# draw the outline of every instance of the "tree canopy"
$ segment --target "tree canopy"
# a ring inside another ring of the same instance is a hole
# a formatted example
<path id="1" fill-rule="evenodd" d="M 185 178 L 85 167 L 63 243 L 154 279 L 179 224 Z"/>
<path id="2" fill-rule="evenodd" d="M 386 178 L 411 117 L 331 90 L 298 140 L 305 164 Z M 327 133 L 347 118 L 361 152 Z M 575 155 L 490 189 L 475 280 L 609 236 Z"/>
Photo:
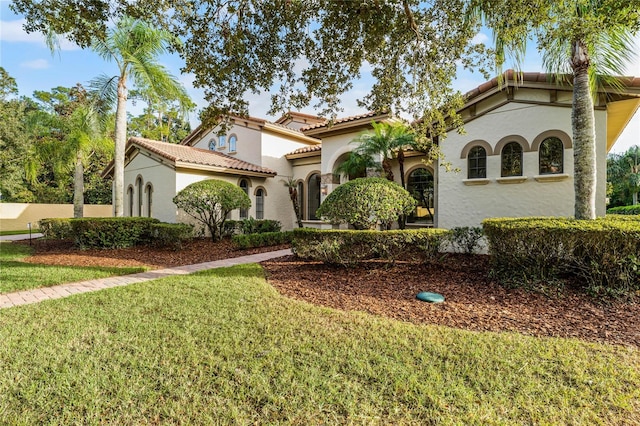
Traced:
<path id="1" fill-rule="evenodd" d="M 444 119 L 461 105 L 461 97 L 450 88 L 458 66 L 476 64 L 486 57 L 484 46 L 472 42 L 480 27 L 465 20 L 466 0 L 435 0 L 428 2 L 413 0 L 376 1 L 292 0 L 137 0 L 95 0 L 91 1 L 13 0 L 12 9 L 26 16 L 26 30 L 45 32 L 52 30 L 84 46 L 89 46 L 93 37 L 105 39 L 108 21 L 126 15 L 151 20 L 178 35 L 184 43 L 174 46 L 186 60 L 184 71 L 195 73 L 194 85 L 203 88 L 211 106 L 201 115 L 204 121 L 217 119 L 225 112 L 247 113 L 246 94 L 266 92 L 271 94 L 272 112 L 295 110 L 311 105 L 325 114 L 335 114 L 339 109 L 339 96 L 353 88 L 353 81 L 369 70 L 374 80 L 372 90 L 359 101 L 363 108 L 376 111 L 391 110 L 423 119 L 423 125 L 437 124 L 430 130 L 432 135 L 445 131 Z"/>

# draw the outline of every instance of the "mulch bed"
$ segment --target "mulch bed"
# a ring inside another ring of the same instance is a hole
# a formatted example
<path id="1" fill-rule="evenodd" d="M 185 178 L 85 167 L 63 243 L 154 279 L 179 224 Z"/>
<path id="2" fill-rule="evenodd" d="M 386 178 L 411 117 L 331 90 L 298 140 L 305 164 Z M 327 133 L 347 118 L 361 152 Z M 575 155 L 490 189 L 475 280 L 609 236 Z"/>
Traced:
<path id="1" fill-rule="evenodd" d="M 477 331 L 510 331 L 537 336 L 573 337 L 589 341 L 602 342 L 640 347 L 640 303 L 638 299 L 622 301 L 602 301 L 589 296 L 568 285 L 563 291 L 548 295 L 523 289 L 506 288 L 489 279 L 488 256 L 447 255 L 436 264 L 426 265 L 398 261 L 392 268 L 382 262 L 370 261 L 353 268 L 332 267 L 318 262 L 301 261 L 292 255 L 262 263 L 269 282 L 285 296 L 336 309 L 361 311 L 417 324 L 432 324 Z M 69 242 L 34 241 L 35 254 L 24 260 L 34 263 L 87 266 L 147 266 L 153 269 L 199 263 L 286 248 L 282 246 L 236 251 L 229 240 L 215 243 L 205 239 L 189 242 L 179 251 L 143 246 L 117 250 L 77 250 Z M 415 296 L 422 291 L 438 292 L 447 298 L 444 304 L 431 304 L 417 300 Z"/>
<path id="2" fill-rule="evenodd" d="M 579 339 L 640 347 L 640 303 L 636 301 L 600 301 L 569 287 L 551 296 L 519 288 L 506 288 L 489 279 L 488 256 L 448 255 L 436 264 L 428 265 L 400 262 L 391 268 L 382 262 L 370 261 L 354 268 L 333 267 L 317 262 L 302 261 L 293 256 L 263 262 L 269 282 L 283 294 L 289 297 L 337 309 L 362 311 L 416 324 L 433 324 L 469 330 L 498 332 L 511 331 L 536 336 L 549 336 Z M 416 294 L 423 291 L 435 292 L 446 296 L 445 304 L 432 304 L 416 300 Z"/>

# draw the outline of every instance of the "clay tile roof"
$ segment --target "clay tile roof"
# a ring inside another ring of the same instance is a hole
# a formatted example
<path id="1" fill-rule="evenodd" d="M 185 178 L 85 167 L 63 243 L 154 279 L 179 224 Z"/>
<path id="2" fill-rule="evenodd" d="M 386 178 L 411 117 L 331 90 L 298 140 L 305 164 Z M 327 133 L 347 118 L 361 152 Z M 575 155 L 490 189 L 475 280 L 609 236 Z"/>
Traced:
<path id="1" fill-rule="evenodd" d="M 219 152 L 202 149 L 183 145 L 173 144 L 136 137 L 131 137 L 128 144 L 134 144 L 150 151 L 172 161 L 198 165 L 217 167 L 235 170 L 262 173 L 270 175 L 277 175 L 276 171 L 249 163 L 224 154 Z"/>
<path id="2" fill-rule="evenodd" d="M 365 118 L 372 118 L 380 114 L 376 112 L 370 111 L 370 112 L 338 119 L 332 122 L 332 125 L 334 125 L 351 121 L 354 121 Z M 325 122 L 313 124 L 300 129 L 302 132 L 313 129 L 323 127 L 329 124 L 329 121 L 325 121 Z"/>
<path id="3" fill-rule="evenodd" d="M 316 145 L 314 146 L 310 146 L 299 148 L 294 151 L 287 154 L 285 155 L 293 155 L 306 153 L 315 152 L 320 152 L 322 147 L 320 146 L 322 145 Z"/>

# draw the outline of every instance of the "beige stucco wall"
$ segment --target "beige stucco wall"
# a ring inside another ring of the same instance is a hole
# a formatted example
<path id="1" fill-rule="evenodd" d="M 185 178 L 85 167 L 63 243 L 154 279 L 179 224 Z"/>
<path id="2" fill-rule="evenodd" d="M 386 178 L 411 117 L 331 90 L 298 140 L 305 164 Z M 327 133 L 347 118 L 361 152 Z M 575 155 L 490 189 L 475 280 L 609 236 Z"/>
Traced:
<path id="1" fill-rule="evenodd" d="M 260 166 L 262 153 L 261 150 L 261 132 L 256 129 L 247 127 L 240 125 L 232 125 L 230 129 L 226 132 L 226 143 L 224 148 L 216 148 L 216 151 L 226 154 L 238 159 L 249 162 Z M 218 129 L 213 129 L 206 133 L 204 137 L 199 142 L 194 145 L 194 147 L 207 150 L 209 149 L 209 143 L 212 139 L 218 142 L 218 137 L 217 133 Z M 230 135 L 236 135 L 237 139 L 235 152 L 230 152 L 228 143 Z"/>
<path id="2" fill-rule="evenodd" d="M 523 176 L 526 180 L 520 183 L 499 183 L 501 162 L 499 151 L 487 157 L 487 185 L 464 185 L 467 178 L 467 159 L 461 158 L 461 151 L 466 144 L 476 139 L 485 140 L 493 149 L 502 138 L 512 135 L 522 136 L 530 147 L 537 135 L 549 130 L 561 130 L 571 137 L 571 108 L 539 105 L 508 104 L 470 122 L 465 125 L 466 134 L 462 135 L 453 132 L 440 144 L 446 160 L 455 168 L 461 169 L 458 173 L 440 171 L 438 179 L 438 226 L 444 228 L 459 226 L 479 226 L 483 219 L 491 217 L 544 216 L 572 216 L 574 212 L 573 149 L 564 149 L 564 174 L 569 175 L 562 180 L 538 182 L 535 178 L 539 173 L 538 152 L 523 152 Z M 596 111 L 598 174 L 597 201 L 597 215 L 605 215 L 606 166 L 606 115 L 604 111 Z"/>
<path id="3" fill-rule="evenodd" d="M 73 218 L 73 204 L 42 204 L 20 203 L 0 203 L 0 231 L 28 230 L 28 223 L 30 223 L 34 229 L 38 227 L 38 221 L 45 218 Z M 112 217 L 112 205 L 84 205 L 83 213 L 84 217 Z"/>
<path id="4" fill-rule="evenodd" d="M 124 197 L 124 214 L 128 217 L 130 210 L 127 189 L 131 186 L 133 187 L 134 197 L 133 216 L 140 216 L 138 209 L 138 189 L 135 184 L 139 175 L 142 179 L 143 185 L 143 191 L 145 191 L 149 182 L 153 187 L 151 211 L 151 216 L 165 222 L 175 222 L 176 218 L 176 208 L 172 201 L 173 196 L 175 195 L 176 181 L 176 173 L 171 167 L 162 164 L 151 158 L 139 152 L 126 167 L 124 180 L 125 184 Z M 143 195 L 143 207 L 142 216 L 148 216 L 148 205 L 146 192 Z M 173 194 L 168 197 L 167 194 Z"/>

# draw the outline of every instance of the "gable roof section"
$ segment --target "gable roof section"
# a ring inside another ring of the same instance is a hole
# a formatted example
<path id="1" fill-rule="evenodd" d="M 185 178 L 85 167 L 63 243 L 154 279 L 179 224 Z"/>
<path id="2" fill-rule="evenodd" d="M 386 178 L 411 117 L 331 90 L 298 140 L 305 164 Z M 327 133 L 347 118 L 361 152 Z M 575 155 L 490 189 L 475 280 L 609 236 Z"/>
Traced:
<path id="1" fill-rule="evenodd" d="M 251 127 L 256 130 L 267 131 L 283 136 L 295 139 L 297 141 L 311 145 L 321 143 L 317 138 L 311 137 L 296 129 L 287 126 L 278 122 L 273 123 L 264 119 L 247 116 L 243 117 L 234 115 L 228 117 L 233 124 L 246 127 Z M 207 133 L 214 128 L 199 126 L 195 129 L 180 142 L 180 145 L 192 146 L 201 141 Z"/>
<path id="2" fill-rule="evenodd" d="M 150 157 L 154 157 L 174 168 L 211 171 L 226 174 L 271 177 L 278 175 L 276 171 L 237 159 L 231 156 L 218 152 L 177 144 L 173 144 L 137 137 L 131 137 L 128 141 L 126 156 L 129 162 L 141 151 L 146 152 Z M 112 161 L 102 175 L 107 175 L 111 173 L 114 165 Z"/>
<path id="3" fill-rule="evenodd" d="M 300 129 L 300 131 L 309 136 L 320 137 L 320 138 L 335 135 L 370 129 L 372 121 L 384 121 L 393 119 L 392 115 L 388 112 L 382 113 L 370 111 L 366 113 L 342 118 L 331 121 L 328 120 L 324 122 L 311 125 Z"/>
<path id="4" fill-rule="evenodd" d="M 464 106 L 458 111 L 469 110 L 474 111 L 462 120 L 467 123 L 509 102 L 545 103 L 556 106 L 571 107 L 571 102 L 557 102 L 552 93 L 561 91 L 572 92 L 571 76 L 550 74 L 533 72 L 529 73 L 519 73 L 512 70 L 508 70 L 500 76 L 482 84 L 464 95 L 466 101 Z M 607 109 L 607 153 L 610 149 L 640 106 L 640 77 L 614 77 L 621 88 L 606 85 L 599 90 L 600 98 L 594 100 L 595 109 Z M 513 92 L 520 88 L 550 90 L 550 97 L 548 102 L 519 101 L 514 99 Z M 503 102 L 493 106 L 488 110 L 475 112 L 475 105 L 482 101 L 502 92 L 507 92 L 507 97 Z"/>
<path id="5" fill-rule="evenodd" d="M 299 148 L 290 153 L 286 154 L 284 158 L 291 159 L 309 157 L 317 155 L 320 155 L 322 147 L 321 145 L 314 145 L 316 146 L 311 146 Z"/>

